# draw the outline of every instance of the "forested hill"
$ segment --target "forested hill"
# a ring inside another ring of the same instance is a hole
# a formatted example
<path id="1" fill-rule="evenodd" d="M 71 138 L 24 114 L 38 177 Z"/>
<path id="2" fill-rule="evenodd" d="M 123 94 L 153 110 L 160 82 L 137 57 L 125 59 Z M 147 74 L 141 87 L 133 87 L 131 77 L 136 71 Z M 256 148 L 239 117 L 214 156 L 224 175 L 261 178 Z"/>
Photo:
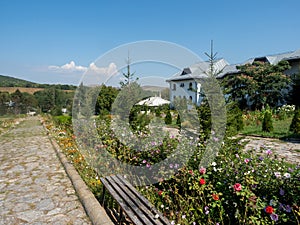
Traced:
<path id="1" fill-rule="evenodd" d="M 0 75 L 0 87 L 18 87 L 37 88 L 42 88 L 55 87 L 56 89 L 67 90 L 75 90 L 76 88 L 77 87 L 73 85 L 63 84 L 41 84 L 28 81 L 21 79 L 16 78 L 8 76 Z"/>

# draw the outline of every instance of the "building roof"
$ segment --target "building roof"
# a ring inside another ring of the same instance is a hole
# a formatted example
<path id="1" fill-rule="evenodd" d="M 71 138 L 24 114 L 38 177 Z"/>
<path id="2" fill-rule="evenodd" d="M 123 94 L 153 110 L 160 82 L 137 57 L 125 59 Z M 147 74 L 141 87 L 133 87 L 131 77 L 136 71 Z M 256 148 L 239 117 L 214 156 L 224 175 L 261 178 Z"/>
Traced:
<path id="1" fill-rule="evenodd" d="M 209 73 L 210 69 L 210 63 L 207 61 L 202 61 L 191 66 L 183 69 L 181 72 L 176 74 L 166 81 L 173 81 L 178 80 L 176 81 L 182 80 L 199 79 L 207 77 Z M 223 70 L 226 69 L 226 71 L 234 71 L 234 67 L 227 62 L 227 61 L 223 59 L 219 59 L 214 61 L 214 73 L 218 74 L 218 76 L 223 73 Z"/>
<path id="2" fill-rule="evenodd" d="M 225 75 L 239 73 L 239 70 L 235 67 L 249 63 L 251 64 L 255 61 L 262 61 L 267 62 L 274 65 L 281 61 L 285 60 L 289 61 L 290 60 L 300 59 L 300 49 L 297 50 L 290 52 L 272 55 L 263 56 L 259 57 L 251 58 L 240 64 L 232 64 L 230 65 L 227 61 L 223 59 L 219 59 L 214 62 L 214 70 L 217 75 L 216 78 L 221 78 L 225 76 Z M 179 73 L 176 74 L 167 80 L 167 82 L 174 81 L 186 80 L 197 79 L 202 79 L 208 76 L 210 68 L 210 64 L 208 61 L 204 61 L 195 64 L 189 67 L 185 68 Z"/>
<path id="3" fill-rule="evenodd" d="M 136 105 L 140 105 L 153 106 L 160 106 L 166 104 L 170 104 L 170 101 L 164 99 L 160 97 L 150 97 L 148 98 L 143 100 L 137 103 Z"/>
<path id="4" fill-rule="evenodd" d="M 273 65 L 274 65 L 281 61 L 285 60 L 300 59 L 300 49 L 298 49 L 298 50 L 290 52 L 283 53 L 272 55 L 263 56 L 259 57 L 251 58 L 244 62 L 243 64 L 249 63 L 253 63 L 255 61 L 260 61 L 264 60 L 268 62 Z"/>

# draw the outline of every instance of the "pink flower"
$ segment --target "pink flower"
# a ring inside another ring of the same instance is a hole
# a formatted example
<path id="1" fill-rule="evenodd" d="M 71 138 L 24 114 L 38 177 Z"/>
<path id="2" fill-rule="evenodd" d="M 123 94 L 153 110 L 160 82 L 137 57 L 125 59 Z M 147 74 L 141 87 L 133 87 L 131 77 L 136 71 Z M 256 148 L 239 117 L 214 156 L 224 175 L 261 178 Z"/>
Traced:
<path id="1" fill-rule="evenodd" d="M 199 169 L 200 174 L 205 174 L 206 172 L 206 168 L 202 167 Z"/>
<path id="2" fill-rule="evenodd" d="M 250 161 L 247 157 L 244 161 L 246 164 Z"/>
<path id="3" fill-rule="evenodd" d="M 233 185 L 234 190 L 237 191 L 241 191 L 242 187 L 240 183 L 237 183 Z"/>
<path id="4" fill-rule="evenodd" d="M 267 149 L 265 153 L 268 155 L 271 155 L 272 153 L 273 152 L 269 149 Z"/>

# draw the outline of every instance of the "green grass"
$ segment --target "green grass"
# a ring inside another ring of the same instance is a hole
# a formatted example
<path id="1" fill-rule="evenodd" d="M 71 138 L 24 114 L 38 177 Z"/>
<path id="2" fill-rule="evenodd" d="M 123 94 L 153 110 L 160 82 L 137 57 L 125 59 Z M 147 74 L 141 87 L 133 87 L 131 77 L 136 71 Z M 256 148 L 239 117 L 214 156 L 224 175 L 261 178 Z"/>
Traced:
<path id="1" fill-rule="evenodd" d="M 276 138 L 282 138 L 293 137 L 293 134 L 289 131 L 289 127 L 291 123 L 292 119 L 293 118 L 288 118 L 284 120 L 281 120 L 273 119 L 273 124 L 274 130 L 271 132 L 263 132 L 262 130 L 262 126 L 263 125 L 254 123 L 246 124 L 245 123 L 244 128 L 240 133 L 244 135 L 252 135 L 265 137 Z"/>

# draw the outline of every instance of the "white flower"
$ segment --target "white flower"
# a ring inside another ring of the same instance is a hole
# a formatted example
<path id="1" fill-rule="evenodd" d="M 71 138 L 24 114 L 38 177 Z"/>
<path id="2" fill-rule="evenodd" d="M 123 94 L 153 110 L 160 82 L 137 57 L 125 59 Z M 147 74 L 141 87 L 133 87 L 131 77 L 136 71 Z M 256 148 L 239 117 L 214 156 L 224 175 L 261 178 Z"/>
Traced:
<path id="1" fill-rule="evenodd" d="M 175 221 L 171 221 L 171 225 L 175 225 Z"/>
<path id="2" fill-rule="evenodd" d="M 164 205 L 162 203 L 161 208 L 164 208 Z"/>
<path id="3" fill-rule="evenodd" d="M 217 165 L 216 162 L 211 162 L 213 163 L 210 165 L 215 166 Z"/>
<path id="4" fill-rule="evenodd" d="M 279 172 L 274 172 L 274 174 L 276 177 L 277 178 L 281 178 L 281 173 Z"/>
<path id="5" fill-rule="evenodd" d="M 286 178 L 290 178 L 291 177 L 290 173 L 285 173 L 284 176 Z"/>

